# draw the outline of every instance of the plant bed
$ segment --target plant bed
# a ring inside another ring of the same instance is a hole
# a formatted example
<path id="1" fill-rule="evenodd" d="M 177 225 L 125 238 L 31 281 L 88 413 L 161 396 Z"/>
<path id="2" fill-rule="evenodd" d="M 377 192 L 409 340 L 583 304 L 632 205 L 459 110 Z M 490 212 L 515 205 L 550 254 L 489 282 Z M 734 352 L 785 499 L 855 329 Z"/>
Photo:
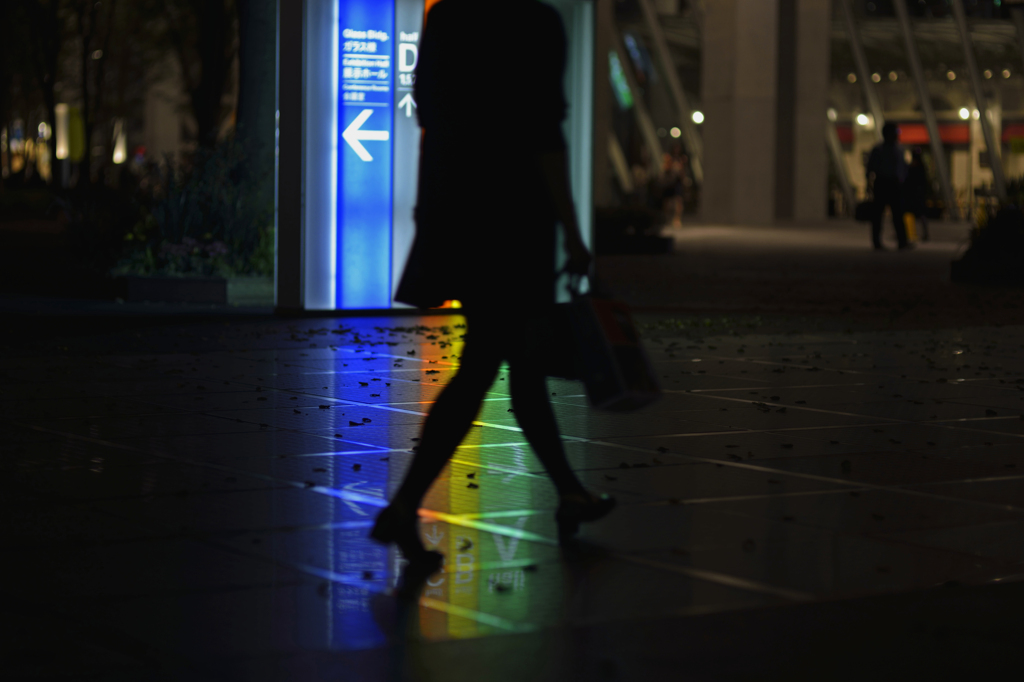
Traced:
<path id="1" fill-rule="evenodd" d="M 963 283 L 1008 286 L 1024 286 L 1024 214 L 1015 207 L 1011 206 L 1002 209 L 985 227 L 973 231 L 970 247 L 961 259 L 951 263 L 951 281 L 958 283 Z"/>
<path id="2" fill-rule="evenodd" d="M 261 277 L 238 277 L 234 278 L 220 277 L 128 276 L 121 278 L 126 302 L 183 303 L 250 306 L 273 306 L 274 300 L 273 279 Z"/>
<path id="3" fill-rule="evenodd" d="M 273 306 L 275 302 L 274 279 L 270 277 L 257 277 L 232 277 L 228 279 L 227 298 L 228 304 L 236 306 L 261 306 L 266 307 Z"/>
<path id="4" fill-rule="evenodd" d="M 126 276 L 124 280 L 126 288 L 126 301 L 131 302 L 162 302 L 185 303 L 228 304 L 228 279 L 223 277 L 184 277 L 162 276 Z"/>
<path id="5" fill-rule="evenodd" d="M 1019 260 L 1013 261 L 1008 261 L 973 259 L 973 260 L 965 258 L 960 260 L 951 262 L 951 280 L 956 283 L 1007 286 L 1024 286 L 1024 265 Z"/>
<path id="6" fill-rule="evenodd" d="M 660 236 L 661 214 L 648 209 L 632 207 L 600 208 L 595 212 L 594 249 L 598 255 L 629 254 L 663 254 L 672 252 L 674 242 L 672 238 Z"/>
<path id="7" fill-rule="evenodd" d="M 121 257 L 111 271 L 123 286 L 125 300 L 225 305 L 272 306 L 274 249 L 273 198 L 261 190 L 260 177 L 247 170 L 248 162 L 240 145 L 229 138 L 213 147 L 199 149 L 183 160 L 168 159 L 156 171 L 156 190 L 142 202 L 140 218 L 124 236 L 121 245 Z"/>
<path id="8" fill-rule="evenodd" d="M 674 240 L 670 237 L 665 237 L 654 235 L 638 234 L 640 235 L 623 235 L 607 236 L 597 239 L 595 251 L 600 255 L 632 255 L 645 254 L 649 255 L 668 254 L 673 252 Z"/>

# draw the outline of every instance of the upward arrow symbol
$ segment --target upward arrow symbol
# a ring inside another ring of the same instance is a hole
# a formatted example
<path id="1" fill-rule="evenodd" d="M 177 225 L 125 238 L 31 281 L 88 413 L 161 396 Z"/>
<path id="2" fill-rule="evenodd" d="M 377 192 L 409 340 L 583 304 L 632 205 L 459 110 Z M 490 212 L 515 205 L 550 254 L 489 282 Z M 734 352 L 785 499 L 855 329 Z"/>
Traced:
<path id="1" fill-rule="evenodd" d="M 403 99 L 399 102 L 398 107 L 400 109 L 405 107 L 406 113 L 407 118 L 411 117 L 413 108 L 419 108 L 413 98 L 411 93 L 407 93 Z"/>

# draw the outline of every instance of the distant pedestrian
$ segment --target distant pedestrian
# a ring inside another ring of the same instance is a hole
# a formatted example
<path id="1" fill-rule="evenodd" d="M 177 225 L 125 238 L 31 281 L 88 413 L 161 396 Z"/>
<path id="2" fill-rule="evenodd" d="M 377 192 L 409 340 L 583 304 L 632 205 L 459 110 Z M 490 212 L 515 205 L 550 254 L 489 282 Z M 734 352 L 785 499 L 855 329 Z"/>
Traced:
<path id="1" fill-rule="evenodd" d="M 892 123 L 887 123 L 882 127 L 883 142 L 875 146 L 871 151 L 866 169 L 867 183 L 872 189 L 873 196 L 872 239 L 875 250 L 884 250 L 881 239 L 882 231 L 882 221 L 886 207 L 890 208 L 900 250 L 912 248 L 907 239 L 903 216 L 902 187 L 907 175 L 907 168 L 904 158 L 904 150 L 898 143 L 898 127 Z"/>
<path id="2" fill-rule="evenodd" d="M 631 201 L 634 206 L 642 207 L 646 207 L 648 200 L 648 188 L 651 178 L 648 168 L 650 155 L 645 148 L 641 148 L 640 154 L 640 158 L 632 164 L 631 170 L 634 186 L 634 190 L 631 197 Z"/>
<path id="3" fill-rule="evenodd" d="M 682 227 L 685 163 L 685 156 L 682 151 L 682 145 L 676 144 L 670 152 L 666 152 L 663 156 L 662 179 L 662 209 L 666 217 L 670 219 L 672 227 Z"/>
<path id="4" fill-rule="evenodd" d="M 926 207 L 930 186 L 923 160 L 921 148 L 913 148 L 912 153 L 912 159 L 903 188 L 904 210 L 914 216 L 918 234 L 920 241 L 928 241 L 929 237 Z"/>

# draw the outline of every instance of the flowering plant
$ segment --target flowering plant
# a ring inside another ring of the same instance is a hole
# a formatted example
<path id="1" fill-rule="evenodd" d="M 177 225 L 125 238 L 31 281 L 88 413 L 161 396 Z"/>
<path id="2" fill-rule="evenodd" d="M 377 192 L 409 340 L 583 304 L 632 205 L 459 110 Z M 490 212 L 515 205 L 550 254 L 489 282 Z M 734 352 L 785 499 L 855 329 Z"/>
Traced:
<path id="1" fill-rule="evenodd" d="M 260 195 L 258 182 L 244 172 L 245 159 L 238 144 L 229 139 L 210 149 L 198 149 L 187 163 L 167 159 L 159 169 L 155 190 L 144 217 L 125 237 L 126 253 L 112 273 L 118 275 L 223 276 L 246 275 L 267 276 L 273 273 L 274 246 L 273 199 Z"/>

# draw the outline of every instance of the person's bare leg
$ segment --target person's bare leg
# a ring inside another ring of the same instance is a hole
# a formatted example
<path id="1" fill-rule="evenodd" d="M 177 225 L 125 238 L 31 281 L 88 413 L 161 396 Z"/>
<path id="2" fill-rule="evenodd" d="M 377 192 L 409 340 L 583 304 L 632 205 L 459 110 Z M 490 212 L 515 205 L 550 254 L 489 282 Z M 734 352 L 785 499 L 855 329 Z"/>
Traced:
<path id="1" fill-rule="evenodd" d="M 418 450 L 395 499 L 414 509 L 418 507 L 422 499 L 449 459 L 465 437 L 477 416 L 483 399 L 494 380 L 500 364 L 496 361 L 491 364 L 479 366 L 463 366 L 455 377 L 438 398 L 425 421 Z"/>
<path id="2" fill-rule="evenodd" d="M 572 470 L 566 458 L 557 423 L 548 396 L 545 376 L 532 366 L 519 364 L 513 359 L 510 374 L 512 403 L 516 418 L 534 452 L 545 468 L 559 495 L 560 501 L 555 517 L 560 543 L 570 543 L 582 522 L 597 520 L 611 511 L 615 505 L 615 499 L 603 495 L 595 496 L 587 491 Z"/>
<path id="3" fill-rule="evenodd" d="M 396 542 L 406 557 L 410 559 L 423 554 L 424 549 L 416 529 L 418 508 L 424 496 L 466 435 L 478 413 L 483 399 L 493 382 L 500 366 L 501 358 L 485 329 L 481 334 L 469 334 L 459 371 L 435 402 L 425 421 L 417 451 L 402 483 L 389 507 L 382 512 L 371 535 L 379 540 Z"/>
<path id="4" fill-rule="evenodd" d="M 513 365 L 510 372 L 512 404 L 515 416 L 529 444 L 547 472 L 561 497 L 576 496 L 586 498 L 587 492 L 568 464 L 558 426 L 548 397 L 545 376 L 532 368 Z"/>

